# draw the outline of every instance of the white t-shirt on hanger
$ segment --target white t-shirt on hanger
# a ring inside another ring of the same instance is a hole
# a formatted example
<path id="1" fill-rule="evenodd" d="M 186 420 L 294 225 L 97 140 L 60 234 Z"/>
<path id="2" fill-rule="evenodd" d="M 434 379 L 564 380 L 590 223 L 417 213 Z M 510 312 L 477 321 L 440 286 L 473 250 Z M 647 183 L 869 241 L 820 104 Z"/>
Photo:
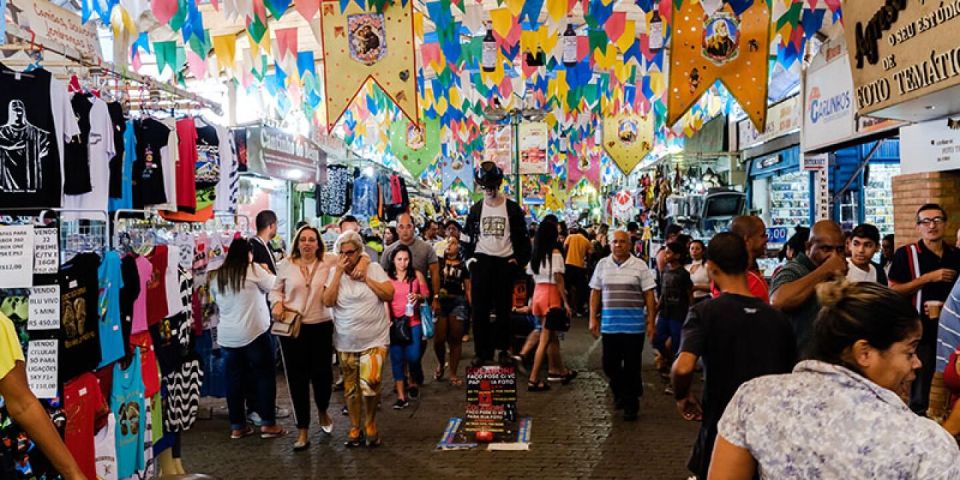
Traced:
<path id="1" fill-rule="evenodd" d="M 51 105 L 55 128 L 57 132 L 63 132 L 56 137 L 60 160 L 61 178 L 61 189 L 65 173 L 64 170 L 64 155 L 65 143 L 72 137 L 80 134 L 81 132 L 70 101 L 70 95 L 65 83 L 52 77 L 50 82 L 51 98 Z"/>
<path id="2" fill-rule="evenodd" d="M 90 113 L 90 131 L 88 139 L 89 165 L 92 191 L 79 195 L 64 195 L 63 204 L 66 209 L 87 209 L 107 211 L 109 195 L 110 160 L 115 154 L 115 146 L 113 140 L 113 126 L 106 102 L 96 97 L 91 97 L 93 104 Z"/>
<path id="3" fill-rule="evenodd" d="M 173 211 L 177 211 L 176 198 L 176 166 L 178 162 L 178 146 L 179 142 L 176 130 L 176 118 L 167 118 L 162 120 L 163 124 L 168 127 L 170 131 L 167 145 L 161 148 L 161 157 L 165 196 L 167 200 L 167 203 L 155 205 L 157 209 Z"/>
<path id="4" fill-rule="evenodd" d="M 107 425 L 95 434 L 94 440 L 95 448 L 95 461 L 97 476 L 98 479 L 107 480 L 118 480 L 117 472 L 116 429 L 116 423 L 114 413 L 109 413 L 108 418 Z"/>

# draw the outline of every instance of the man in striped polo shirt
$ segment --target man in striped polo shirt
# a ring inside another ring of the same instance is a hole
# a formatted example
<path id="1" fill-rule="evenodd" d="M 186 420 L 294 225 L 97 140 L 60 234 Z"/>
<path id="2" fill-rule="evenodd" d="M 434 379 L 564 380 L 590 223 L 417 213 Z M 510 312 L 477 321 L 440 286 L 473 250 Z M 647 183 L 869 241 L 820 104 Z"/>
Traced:
<path id="1" fill-rule="evenodd" d="M 628 232 L 616 231 L 611 242 L 612 254 L 598 263 L 590 283 L 591 291 L 589 328 L 594 337 L 602 337 L 602 365 L 614 395 L 616 408 L 624 410 L 624 420 L 631 421 L 638 419 L 639 399 L 643 392 L 641 371 L 644 334 L 649 338 L 653 337 L 656 316 L 655 281 L 653 273 L 644 262 L 630 254 L 631 243 Z"/>

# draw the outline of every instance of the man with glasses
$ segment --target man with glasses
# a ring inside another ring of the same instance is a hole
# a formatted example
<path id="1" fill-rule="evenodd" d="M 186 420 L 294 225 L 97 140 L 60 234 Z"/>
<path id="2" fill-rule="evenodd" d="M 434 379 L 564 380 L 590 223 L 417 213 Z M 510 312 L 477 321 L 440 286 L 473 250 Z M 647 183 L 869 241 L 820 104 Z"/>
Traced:
<path id="1" fill-rule="evenodd" d="M 888 277 L 890 287 L 905 296 L 909 296 L 923 319 L 923 332 L 917 352 L 922 364 L 910 391 L 910 408 L 915 412 L 922 415 L 926 414 L 929 401 L 930 386 L 935 367 L 937 334 L 940 308 L 948 296 L 960 270 L 960 251 L 945 241 L 947 214 L 941 206 L 936 204 L 925 204 L 918 210 L 916 223 L 920 241 L 900 247 L 894 254 Z M 935 304 L 934 310 L 928 310 L 931 303 Z"/>
<path id="2" fill-rule="evenodd" d="M 813 323 L 820 308 L 816 295 L 816 287 L 821 283 L 845 276 L 847 272 L 847 263 L 844 255 L 845 249 L 845 238 L 840 226 L 833 221 L 823 220 L 813 226 L 806 246 L 807 250 L 783 266 L 773 279 L 771 289 L 772 293 L 771 300 L 772 305 L 786 314 L 793 327 L 797 342 L 797 351 L 802 359 L 809 355 L 807 348 L 812 337 Z"/>

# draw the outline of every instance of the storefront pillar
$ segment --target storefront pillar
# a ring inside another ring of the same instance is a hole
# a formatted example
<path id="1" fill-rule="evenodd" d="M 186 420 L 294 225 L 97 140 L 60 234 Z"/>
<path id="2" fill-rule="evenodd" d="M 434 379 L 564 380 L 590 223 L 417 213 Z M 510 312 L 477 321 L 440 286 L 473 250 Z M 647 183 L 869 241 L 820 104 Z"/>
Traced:
<path id="1" fill-rule="evenodd" d="M 916 228 L 916 214 L 919 207 L 928 203 L 938 203 L 946 209 L 948 216 L 948 222 L 945 235 L 946 241 L 953 243 L 955 239 L 955 233 L 960 225 L 960 198 L 957 194 L 960 190 L 960 171 L 927 172 L 901 175 L 894 177 L 892 184 L 895 228 L 895 242 L 897 247 L 919 240 L 919 236 Z"/>

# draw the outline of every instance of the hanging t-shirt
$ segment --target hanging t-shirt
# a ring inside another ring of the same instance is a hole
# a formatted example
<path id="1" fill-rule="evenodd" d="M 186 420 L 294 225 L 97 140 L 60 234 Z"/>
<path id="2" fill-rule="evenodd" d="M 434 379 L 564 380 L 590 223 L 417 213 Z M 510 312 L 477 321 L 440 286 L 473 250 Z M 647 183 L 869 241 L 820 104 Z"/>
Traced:
<path id="1" fill-rule="evenodd" d="M 220 146 L 221 167 L 220 180 L 217 184 L 213 209 L 217 211 L 236 213 L 238 201 L 239 175 L 238 162 L 232 136 L 228 130 L 221 126 L 215 126 Z"/>
<path id="2" fill-rule="evenodd" d="M 95 452 L 96 480 L 119 480 L 117 473 L 116 427 L 116 416 L 111 412 L 108 415 L 106 426 L 96 433 L 94 440 Z"/>
<path id="3" fill-rule="evenodd" d="M 147 283 L 147 325 L 154 325 L 168 315 L 167 291 L 167 279 L 168 247 L 165 245 L 157 245 L 147 257 L 152 265 L 152 272 Z"/>
<path id="4" fill-rule="evenodd" d="M 125 355 L 125 338 L 121 322 L 121 307 L 120 302 L 121 292 L 125 285 L 122 270 L 121 261 L 118 253 L 114 251 L 107 251 L 98 271 L 99 287 L 99 332 L 101 352 L 101 360 L 99 367 L 103 367 Z"/>
<path id="5" fill-rule="evenodd" d="M 61 336 L 59 360 L 59 372 L 61 381 L 65 382 L 82 373 L 91 371 L 99 365 L 101 358 L 99 339 L 99 326 L 98 303 L 99 283 L 97 274 L 100 261 L 96 253 L 80 253 L 60 267 L 58 277 L 61 299 Z"/>
<path id="6" fill-rule="evenodd" d="M 178 156 L 176 168 L 177 198 L 177 210 L 195 214 L 197 206 L 196 175 L 196 164 L 198 156 L 197 137 L 197 131 L 194 125 L 194 118 L 187 117 L 176 121 L 176 128 L 178 139 Z"/>
<path id="7" fill-rule="evenodd" d="M 140 354 L 142 379 L 144 387 L 144 393 L 146 397 L 150 397 L 159 392 L 160 388 L 159 382 L 160 374 L 152 337 L 149 332 L 142 332 L 131 335 L 131 345 L 138 348 Z"/>
<path id="8" fill-rule="evenodd" d="M 221 155 L 220 142 L 215 127 L 206 124 L 194 125 L 197 137 L 197 159 L 195 167 L 198 197 L 197 209 L 211 208 L 216 198 L 216 188 L 221 178 Z"/>
<path id="9" fill-rule="evenodd" d="M 139 333 L 147 330 L 148 324 L 147 308 L 148 302 L 148 286 L 153 275 L 153 265 L 147 258 L 140 256 L 135 259 L 140 289 L 133 306 L 132 333 Z"/>
<path id="10" fill-rule="evenodd" d="M 64 159 L 64 169 L 68 174 L 64 177 L 63 190 L 64 195 L 80 195 L 91 191 L 90 168 L 88 143 L 91 127 L 90 116 L 93 102 L 89 101 L 86 94 L 73 94 L 71 101 L 72 108 L 80 130 L 80 134 L 76 140 L 69 143 L 65 146 Z"/>
<path id="11" fill-rule="evenodd" d="M 172 316 L 183 311 L 184 308 L 179 294 L 180 288 L 179 266 L 180 256 L 179 248 L 175 245 L 167 245 L 167 252 L 166 271 L 164 276 L 166 297 L 167 303 L 167 312 L 164 318 Z"/>
<path id="12" fill-rule="evenodd" d="M 352 201 L 350 193 L 350 187 L 353 177 L 353 168 L 341 165 L 330 165 L 327 172 L 328 178 L 327 183 L 322 185 L 317 185 L 317 216 L 325 215 L 338 217 L 344 215 L 350 209 Z"/>
<path id="13" fill-rule="evenodd" d="M 176 119 L 172 118 L 166 118 L 161 121 L 168 129 L 168 137 L 166 145 L 161 148 L 161 160 L 163 165 L 164 179 L 163 179 L 166 202 L 155 205 L 155 208 L 170 211 L 176 211 L 177 207 L 177 184 L 176 171 L 179 155 L 179 140 L 176 128 Z"/>
<path id="14" fill-rule="evenodd" d="M 235 153 L 237 161 L 238 172 L 246 172 L 248 168 L 247 137 L 247 132 L 245 128 L 236 128 L 231 131 L 233 136 Z"/>
<path id="15" fill-rule="evenodd" d="M 117 478 L 128 478 L 144 467 L 143 447 L 144 443 L 146 407 L 141 370 L 139 349 L 135 349 L 132 362 L 125 370 L 118 361 L 114 366 L 114 375 L 111 396 L 111 409 L 117 420 L 115 434 L 116 438 Z"/>
<path id="16" fill-rule="evenodd" d="M 33 70 L 28 74 L 20 74 L 0 63 L 0 208 L 21 207 L 57 207 L 61 206 L 64 140 L 80 133 L 63 83 L 52 79 L 51 73 L 41 68 Z"/>
<path id="17" fill-rule="evenodd" d="M 98 413 L 105 413 L 106 404 L 99 387 L 97 379 L 92 373 L 85 373 L 64 385 L 64 409 L 66 416 L 66 425 L 64 439 L 65 444 L 82 471 L 87 478 L 96 478 L 95 450 L 94 437 L 94 425 Z"/>
<path id="18" fill-rule="evenodd" d="M 164 164 L 162 157 L 168 144 L 171 130 L 161 122 L 151 118 L 146 118 L 135 122 L 136 142 L 136 159 L 133 164 L 133 206 L 138 209 L 151 205 L 165 204 L 167 200 L 164 182 Z"/>
<path id="19" fill-rule="evenodd" d="M 115 156 L 114 131 L 108 106 L 104 101 L 96 97 L 87 97 L 76 93 L 72 101 L 76 112 L 86 111 L 85 116 L 81 117 L 81 123 L 85 123 L 87 130 L 81 125 L 81 138 L 85 143 L 85 148 L 79 149 L 86 153 L 88 179 L 90 188 L 86 193 L 75 195 L 64 188 L 64 208 L 78 209 L 107 210 L 110 186 L 110 163 Z M 70 155 L 67 159 L 65 181 L 74 178 L 75 169 L 71 166 Z M 79 142 L 73 142 L 67 145 L 74 145 Z"/>
<path id="20" fill-rule="evenodd" d="M 134 165 L 137 155 L 137 144 L 136 133 L 133 120 L 127 120 L 123 137 L 123 146 L 122 150 L 118 151 L 118 156 L 122 151 L 122 173 L 120 189 L 120 196 L 116 198 L 110 198 L 108 205 L 109 211 L 114 211 L 120 209 L 129 209 L 133 208 L 133 175 Z"/>
<path id="21" fill-rule="evenodd" d="M 167 390 L 164 406 L 164 427 L 167 432 L 181 432 L 190 429 L 197 419 L 199 408 L 200 390 L 203 378 L 203 373 L 198 360 L 194 358 L 183 362 L 177 370 L 163 378 L 163 383 Z"/>
<path id="22" fill-rule="evenodd" d="M 124 116 L 122 104 L 119 102 L 109 102 L 107 106 L 112 128 L 112 140 L 114 144 L 114 155 L 111 157 L 109 165 L 110 172 L 109 181 L 109 198 L 118 198 L 122 197 L 122 187 L 124 179 L 124 138 L 127 125 L 127 121 Z"/>

